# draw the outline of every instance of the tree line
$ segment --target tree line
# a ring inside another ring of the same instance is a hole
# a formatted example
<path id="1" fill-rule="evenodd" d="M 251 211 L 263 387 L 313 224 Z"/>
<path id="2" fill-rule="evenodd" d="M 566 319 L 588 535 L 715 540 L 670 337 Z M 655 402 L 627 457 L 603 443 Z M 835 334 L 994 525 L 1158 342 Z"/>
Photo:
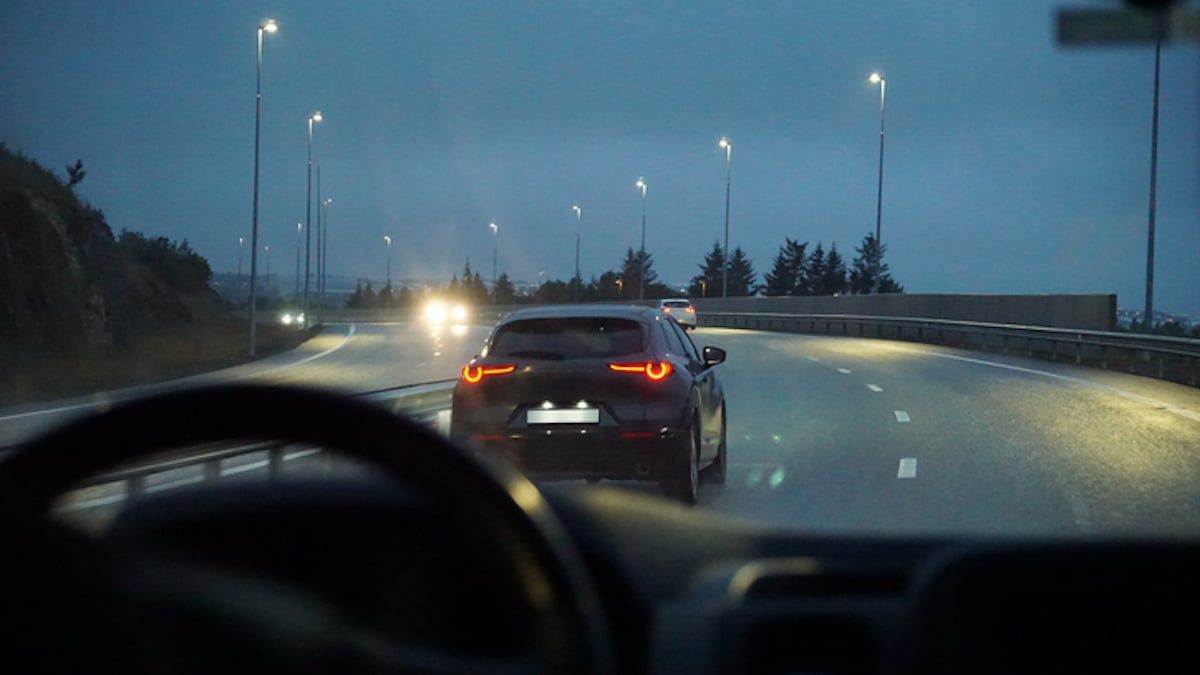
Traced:
<path id="1" fill-rule="evenodd" d="M 739 245 L 728 257 L 719 242 L 715 242 L 698 266 L 700 270 L 683 292 L 661 282 L 654 268 L 653 256 L 647 251 L 629 248 L 618 268 L 609 270 L 587 282 L 578 277 L 567 280 L 547 280 L 530 293 L 518 293 L 507 273 L 499 274 L 492 289 L 467 261 L 460 275 L 456 273 L 446 287 L 437 291 L 440 297 L 476 305 L 495 304 L 499 305 L 615 301 L 672 297 L 685 293 L 691 297 L 721 297 L 724 283 L 729 284 L 725 296 L 742 297 L 754 295 L 785 296 L 885 293 L 901 293 L 905 290 L 893 279 L 883 259 L 887 246 L 880 246 L 873 235 L 867 233 L 848 267 L 835 242 L 828 250 L 819 242 L 809 251 L 809 243 L 786 238 L 775 259 L 773 266 L 760 284 L 752 262 Z M 376 291 L 370 282 L 359 282 L 346 304 L 349 308 L 402 307 L 420 299 L 421 294 L 387 285 Z"/>

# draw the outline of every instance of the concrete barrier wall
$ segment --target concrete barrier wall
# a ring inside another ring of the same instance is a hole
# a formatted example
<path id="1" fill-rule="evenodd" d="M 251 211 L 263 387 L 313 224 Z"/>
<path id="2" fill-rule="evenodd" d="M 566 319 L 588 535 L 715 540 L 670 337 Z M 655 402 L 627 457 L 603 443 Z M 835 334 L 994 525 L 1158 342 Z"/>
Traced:
<path id="1" fill-rule="evenodd" d="M 1114 330 L 1116 325 L 1116 295 L 994 295 L 940 294 L 885 294 L 881 295 L 823 297 L 704 298 L 692 300 L 699 311 L 762 312 L 800 314 L 836 314 L 899 317 L 912 317 L 1096 330 Z"/>
<path id="2" fill-rule="evenodd" d="M 797 314 L 830 314 L 926 318 L 1096 330 L 1114 330 L 1116 325 L 1116 295 L 979 295 L 957 294 L 885 294 L 880 295 L 821 297 L 692 298 L 699 311 L 760 312 Z M 404 321 L 421 318 L 414 310 L 397 308 L 385 310 L 328 309 L 321 313 L 324 321 Z M 482 306 L 475 309 L 476 320 L 489 320 L 522 306 Z M 631 302 L 631 304 L 655 305 L 655 301 Z"/>

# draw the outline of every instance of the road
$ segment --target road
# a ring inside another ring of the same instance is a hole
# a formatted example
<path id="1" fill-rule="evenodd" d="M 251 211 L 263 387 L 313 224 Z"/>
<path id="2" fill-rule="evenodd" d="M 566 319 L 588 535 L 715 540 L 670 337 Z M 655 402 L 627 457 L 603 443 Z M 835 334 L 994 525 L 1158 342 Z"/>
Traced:
<path id="1" fill-rule="evenodd" d="M 726 486 L 703 486 L 698 508 L 773 526 L 810 532 L 902 535 L 1200 535 L 1200 390 L 1146 378 L 1022 358 L 891 341 L 702 328 L 692 333 L 697 344 L 725 347 L 729 360 L 719 368 L 728 399 L 730 471 Z M 258 381 L 315 385 L 343 391 L 361 391 L 452 377 L 483 341 L 487 328 L 477 326 L 453 331 L 406 324 L 338 324 L 294 352 L 233 369 L 157 386 L 162 389 L 216 381 Z M 105 404 L 87 400 L 55 404 L 45 409 L 0 413 L 0 436 L 24 433 Z M 115 393 L 110 399 L 147 392 L 143 389 Z"/>
<path id="2" fill-rule="evenodd" d="M 725 487 L 702 490 L 703 509 L 810 532 L 957 535 L 1200 535 L 1200 390 L 1150 379 L 1028 359 L 881 340 L 711 329 L 696 331 L 696 341 L 726 347 L 729 358 L 722 374 L 729 403 L 730 477 Z"/>
<path id="3" fill-rule="evenodd" d="M 0 447 L 13 444 L 75 417 L 103 409 L 116 401 L 193 386 L 223 382 L 255 382 L 311 386 L 353 393 L 452 378 L 467 361 L 478 352 L 489 329 L 484 326 L 434 326 L 422 324 L 345 324 L 331 324 L 321 333 L 294 350 L 240 366 L 172 381 L 46 404 L 0 410 Z"/>

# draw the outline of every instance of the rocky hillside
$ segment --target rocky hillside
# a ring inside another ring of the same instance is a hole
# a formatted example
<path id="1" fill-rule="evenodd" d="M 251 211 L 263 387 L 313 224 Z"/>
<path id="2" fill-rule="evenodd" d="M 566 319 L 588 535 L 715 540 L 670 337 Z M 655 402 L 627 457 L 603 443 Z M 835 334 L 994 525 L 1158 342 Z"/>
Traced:
<path id="1" fill-rule="evenodd" d="M 158 332 L 175 330 L 212 313 L 224 313 L 215 294 L 208 287 L 208 264 L 186 247 L 128 232 L 115 237 L 102 212 L 79 199 L 68 182 L 0 143 L 0 379 L 11 379 L 23 372 L 32 372 L 49 360 L 71 360 L 74 364 L 123 350 Z"/>

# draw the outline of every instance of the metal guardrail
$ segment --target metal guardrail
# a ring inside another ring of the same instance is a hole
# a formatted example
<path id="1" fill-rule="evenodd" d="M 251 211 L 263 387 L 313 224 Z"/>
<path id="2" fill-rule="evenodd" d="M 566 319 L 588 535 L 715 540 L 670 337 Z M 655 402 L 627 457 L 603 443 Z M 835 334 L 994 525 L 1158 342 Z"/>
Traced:
<path id="1" fill-rule="evenodd" d="M 850 315 L 714 312 L 697 312 L 699 326 L 752 329 L 796 333 L 855 336 L 921 342 L 985 351 L 1022 354 L 1028 356 L 1133 373 L 1193 386 L 1200 386 L 1200 340 L 1126 333 L 936 319 Z"/>
<path id="2" fill-rule="evenodd" d="M 265 452 L 268 477 L 273 480 L 282 475 L 285 455 L 289 450 L 316 453 L 320 450 L 279 441 L 265 441 L 227 447 L 192 448 L 168 455 L 160 456 L 151 461 L 97 475 L 80 484 L 79 489 L 124 482 L 124 498 L 136 498 L 147 492 L 147 479 L 155 475 L 177 470 L 198 467 L 202 469 L 202 482 L 213 481 L 222 478 L 222 464 L 228 460 Z M 448 417 L 454 380 L 444 380 L 434 382 L 369 392 L 356 396 L 377 403 L 398 414 L 405 414 L 419 423 L 426 424 L 444 433 L 448 432 Z"/>

